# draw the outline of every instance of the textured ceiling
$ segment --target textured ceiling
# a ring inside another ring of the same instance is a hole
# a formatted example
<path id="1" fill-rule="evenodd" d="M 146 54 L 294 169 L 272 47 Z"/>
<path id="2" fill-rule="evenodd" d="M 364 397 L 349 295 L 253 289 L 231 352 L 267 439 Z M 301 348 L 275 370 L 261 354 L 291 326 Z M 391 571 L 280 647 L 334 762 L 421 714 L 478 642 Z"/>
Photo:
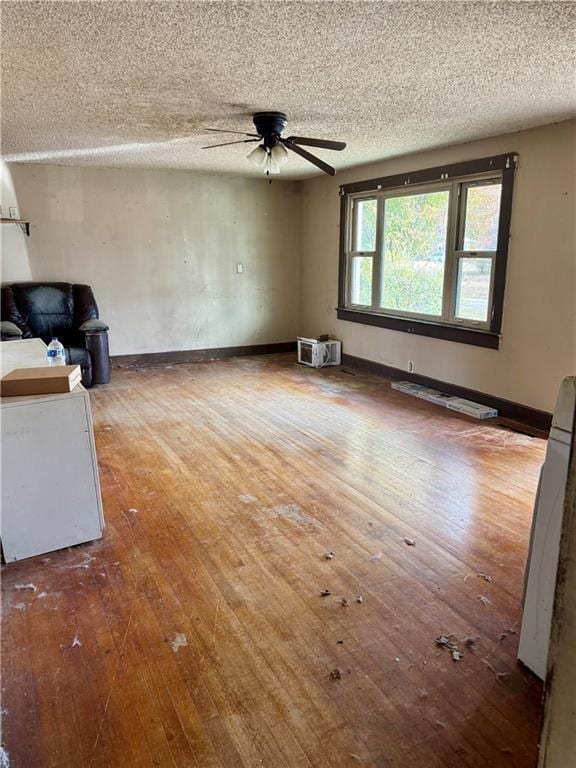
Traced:
<path id="1" fill-rule="evenodd" d="M 7 160 L 107 166 L 180 168 L 251 175 L 260 173 L 244 159 L 252 144 L 202 150 L 204 144 L 236 138 L 207 133 L 202 127 L 210 126 L 252 131 L 250 114 L 259 110 L 282 110 L 289 114 L 288 134 L 345 140 L 349 147 L 341 153 L 318 150 L 318 154 L 339 169 L 413 151 L 516 130 L 571 117 L 575 110 L 575 47 L 576 5 L 571 2 L 474 2 L 462 2 L 2 2 L 2 153 Z M 293 154 L 281 173 L 284 178 L 300 178 L 320 172 Z"/>

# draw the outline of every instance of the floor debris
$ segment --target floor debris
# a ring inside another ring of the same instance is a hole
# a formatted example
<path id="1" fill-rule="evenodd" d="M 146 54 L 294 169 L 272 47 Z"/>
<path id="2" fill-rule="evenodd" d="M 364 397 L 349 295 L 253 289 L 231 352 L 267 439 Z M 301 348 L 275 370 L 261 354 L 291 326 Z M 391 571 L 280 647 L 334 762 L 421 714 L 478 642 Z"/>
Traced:
<path id="1" fill-rule="evenodd" d="M 293 522 L 305 525 L 317 525 L 316 520 L 302 513 L 302 508 L 297 504 L 283 504 L 271 508 L 263 507 L 260 511 L 274 518 L 283 518 L 291 520 Z"/>
<path id="2" fill-rule="evenodd" d="M 492 577 L 484 573 L 479 572 L 477 575 L 482 578 L 487 582 L 492 582 Z"/>
<path id="3" fill-rule="evenodd" d="M 335 554 L 333 551 L 329 551 L 324 554 L 324 559 L 328 560 L 332 560 L 334 558 Z"/>
<path id="4" fill-rule="evenodd" d="M 342 640 L 337 640 L 336 644 L 340 645 L 344 644 L 344 641 Z"/>
<path id="5" fill-rule="evenodd" d="M 370 561 L 375 562 L 380 561 L 382 558 L 382 552 L 380 552 L 371 556 L 370 557 Z"/>
<path id="6" fill-rule="evenodd" d="M 73 640 L 71 647 L 78 647 L 82 646 L 82 643 L 79 638 L 78 634 L 76 634 Z"/>
<path id="7" fill-rule="evenodd" d="M 93 556 L 85 552 L 83 562 L 73 564 L 69 565 L 65 565 L 59 566 L 59 569 L 64 570 L 85 569 L 89 569 L 90 565 L 95 559 Z"/>
<path id="8" fill-rule="evenodd" d="M 331 594 L 332 593 L 328 590 L 326 589 L 321 591 L 320 596 L 323 597 L 330 596 Z"/>
<path id="9" fill-rule="evenodd" d="M 174 653 L 178 652 L 179 649 L 188 645 L 188 643 L 186 635 L 182 633 L 177 633 L 174 638 L 170 643 L 171 648 Z"/>
<path id="10" fill-rule="evenodd" d="M 356 598 L 356 603 L 361 604 L 364 602 L 364 599 L 362 595 L 358 595 Z"/>
<path id="11" fill-rule="evenodd" d="M 464 638 L 463 642 L 465 646 L 465 647 L 470 649 L 476 646 L 477 638 L 470 636 L 468 636 Z"/>
<path id="12" fill-rule="evenodd" d="M 507 678 L 509 673 L 505 672 L 499 671 L 488 661 L 486 659 L 482 659 L 483 663 L 492 671 L 496 678 L 497 682 L 502 683 Z"/>
<path id="13" fill-rule="evenodd" d="M 28 590 L 35 592 L 37 591 L 37 587 L 33 584 L 31 583 L 27 583 L 29 584 L 16 584 L 14 588 L 17 590 L 21 591 Z"/>
<path id="14" fill-rule="evenodd" d="M 349 607 L 350 605 L 350 601 L 346 598 L 343 597 L 341 600 L 341 606 L 344 607 Z"/>
<path id="15" fill-rule="evenodd" d="M 3 745 L 0 748 L 0 768 L 10 768 L 10 762 L 9 755 L 7 751 Z"/>
<path id="16" fill-rule="evenodd" d="M 257 500 L 254 496 L 246 494 L 243 494 L 238 496 L 238 498 L 241 502 L 245 504 L 249 504 L 254 502 Z"/>
<path id="17" fill-rule="evenodd" d="M 455 637 L 451 634 L 449 635 L 442 635 L 436 638 L 435 642 L 437 646 L 448 649 L 454 662 L 459 662 L 464 657 L 459 648 L 458 644 L 451 638 Z"/>
<path id="18" fill-rule="evenodd" d="M 481 603 L 485 606 L 490 605 L 491 603 L 490 599 L 487 597 L 480 595 L 479 594 L 478 598 Z"/>
<path id="19" fill-rule="evenodd" d="M 330 678 L 334 680 L 340 680 L 342 676 L 341 672 L 337 667 L 330 672 Z"/>
<path id="20" fill-rule="evenodd" d="M 416 544 L 415 540 L 407 537 L 404 537 L 404 542 L 409 546 L 410 546 L 414 547 Z"/>
<path id="21" fill-rule="evenodd" d="M 451 649 L 458 648 L 452 640 L 453 635 L 451 634 L 449 635 L 442 635 L 436 638 L 435 643 L 440 647 L 445 647 Z"/>

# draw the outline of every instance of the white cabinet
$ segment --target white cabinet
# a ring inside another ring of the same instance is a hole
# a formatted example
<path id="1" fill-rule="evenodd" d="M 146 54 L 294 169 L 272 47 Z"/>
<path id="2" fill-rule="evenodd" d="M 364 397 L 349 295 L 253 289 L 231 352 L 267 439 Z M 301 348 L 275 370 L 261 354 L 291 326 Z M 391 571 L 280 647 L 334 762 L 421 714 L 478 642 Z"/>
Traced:
<path id="1" fill-rule="evenodd" d="M 88 391 L 79 384 L 71 393 L 52 395 L 6 398 L 1 399 L 2 432 L 1 471 L 1 532 L 4 557 L 9 562 L 96 539 L 101 537 L 104 524 Z M 46 364 L 46 347 L 39 339 L 1 343 L 2 375 L 17 367 Z M 20 356 L 15 345 L 22 345 Z"/>

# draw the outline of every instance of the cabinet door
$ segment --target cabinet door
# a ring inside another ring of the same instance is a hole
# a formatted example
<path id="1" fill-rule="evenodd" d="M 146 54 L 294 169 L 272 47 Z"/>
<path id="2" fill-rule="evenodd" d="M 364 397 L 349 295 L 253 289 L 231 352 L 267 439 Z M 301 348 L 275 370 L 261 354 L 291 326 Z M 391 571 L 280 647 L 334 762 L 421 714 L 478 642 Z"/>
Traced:
<path id="1" fill-rule="evenodd" d="M 92 447 L 88 410 L 83 396 L 53 398 L 34 403 L 24 403 L 2 408 L 2 519 L 1 524 L 2 544 L 6 561 L 17 560 L 99 538 L 101 534 L 100 499 L 97 468 Z"/>

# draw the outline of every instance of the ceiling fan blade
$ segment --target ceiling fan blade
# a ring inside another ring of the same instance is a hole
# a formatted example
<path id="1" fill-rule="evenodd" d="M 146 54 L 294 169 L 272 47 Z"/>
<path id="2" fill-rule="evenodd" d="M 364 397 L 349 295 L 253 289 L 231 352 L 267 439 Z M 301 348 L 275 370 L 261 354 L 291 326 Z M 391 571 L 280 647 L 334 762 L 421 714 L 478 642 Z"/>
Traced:
<path id="1" fill-rule="evenodd" d="M 219 147 L 224 146 L 241 143 L 250 143 L 260 141 L 260 137 L 256 138 L 248 139 L 221 143 L 214 145 L 209 145 L 201 147 L 203 149 Z"/>
<path id="2" fill-rule="evenodd" d="M 334 168 L 305 150 L 290 140 L 292 139 L 279 139 L 286 147 L 302 157 L 322 170 L 329 175 L 334 176 L 336 172 Z"/>
<path id="3" fill-rule="evenodd" d="M 243 132 L 245 131 L 228 130 L 204 127 L 203 130 L 212 132 L 229 133 L 233 133 L 252 137 L 256 137 L 260 138 L 258 134 Z"/>
<path id="4" fill-rule="evenodd" d="M 296 144 L 328 149 L 340 151 L 346 149 L 346 143 L 337 141 L 292 136 L 287 139 Z"/>

